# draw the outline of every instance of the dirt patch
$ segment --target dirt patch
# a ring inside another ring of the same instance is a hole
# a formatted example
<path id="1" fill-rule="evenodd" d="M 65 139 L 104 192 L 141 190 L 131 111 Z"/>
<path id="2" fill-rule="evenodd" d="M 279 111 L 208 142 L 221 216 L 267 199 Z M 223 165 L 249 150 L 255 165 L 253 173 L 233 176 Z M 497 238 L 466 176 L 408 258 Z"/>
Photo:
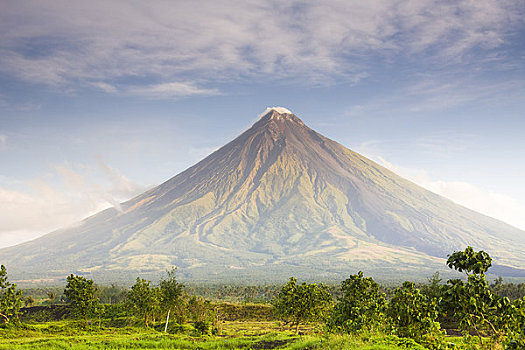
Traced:
<path id="1" fill-rule="evenodd" d="M 263 340 L 255 343 L 250 347 L 253 349 L 276 349 L 284 346 L 288 344 L 289 343 L 293 342 L 298 338 L 290 338 L 292 339 L 276 340 L 267 340 L 269 341 Z"/>

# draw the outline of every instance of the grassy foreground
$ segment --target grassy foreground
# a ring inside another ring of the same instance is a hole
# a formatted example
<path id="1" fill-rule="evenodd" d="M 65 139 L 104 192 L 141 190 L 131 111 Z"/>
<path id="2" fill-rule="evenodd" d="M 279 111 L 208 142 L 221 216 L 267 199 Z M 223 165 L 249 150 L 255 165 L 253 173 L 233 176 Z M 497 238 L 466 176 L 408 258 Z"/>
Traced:
<path id="1" fill-rule="evenodd" d="M 330 335 L 326 336 L 319 333 L 312 327 L 303 329 L 303 335 L 297 335 L 292 331 L 280 330 L 278 322 L 223 322 L 221 329 L 221 334 L 216 336 L 208 335 L 200 336 L 193 334 L 190 326 L 181 329 L 179 333 L 171 334 L 150 328 L 135 327 L 103 328 L 94 327 L 82 328 L 75 321 L 54 321 L 50 322 L 25 324 L 22 329 L 8 328 L 0 329 L 0 349 L 14 350 L 19 349 L 45 350 L 52 349 L 343 349 L 376 350 L 425 349 L 410 339 L 398 338 L 394 336 L 371 336 L 365 337 Z M 467 347 L 461 346 L 457 349 L 476 349 L 476 345 Z"/>

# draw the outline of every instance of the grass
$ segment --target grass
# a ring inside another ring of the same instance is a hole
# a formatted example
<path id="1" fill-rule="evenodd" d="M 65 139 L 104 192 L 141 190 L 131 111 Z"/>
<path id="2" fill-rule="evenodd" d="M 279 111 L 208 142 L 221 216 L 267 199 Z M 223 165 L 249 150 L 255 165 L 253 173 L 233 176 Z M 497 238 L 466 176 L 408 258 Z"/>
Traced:
<path id="1" fill-rule="evenodd" d="M 71 320 L 65 320 L 40 323 L 29 323 L 18 329 L 9 327 L 0 329 L 0 350 L 14 350 L 25 349 L 30 350 L 71 349 L 222 349 L 278 349 L 303 350 L 310 349 L 387 350 L 421 350 L 426 349 L 409 339 L 381 335 L 370 336 L 332 335 L 322 335 L 315 326 L 303 327 L 301 331 L 302 335 L 297 335 L 292 331 L 280 329 L 279 323 L 270 321 L 228 321 L 222 323 L 220 335 L 213 336 L 209 335 L 197 336 L 193 333 L 191 325 L 185 325 L 181 332 L 174 334 L 164 333 L 153 328 L 131 327 L 111 327 L 99 328 L 94 326 L 86 328 L 79 327 L 79 323 Z M 463 346 L 456 349 L 475 349 L 478 347 L 471 347 Z"/>
<path id="2" fill-rule="evenodd" d="M 322 324 L 301 325 L 298 336 L 295 331 L 281 325 L 268 312 L 267 307 L 253 305 L 221 305 L 221 320 L 215 325 L 216 335 L 199 335 L 191 323 L 177 325 L 174 320 L 169 324 L 168 333 L 163 333 L 164 323 L 159 321 L 150 328 L 143 328 L 140 321 L 125 316 L 125 310 L 116 306 L 107 307 L 99 329 L 97 319 L 89 326 L 83 328 L 83 322 L 64 317 L 59 308 L 52 308 L 24 314 L 23 323 L 19 328 L 10 326 L 0 325 L 0 350 L 34 349 L 38 350 L 61 349 L 235 349 L 280 349 L 309 350 L 337 349 L 360 350 L 421 350 L 425 348 L 411 340 L 390 335 L 367 334 L 357 335 L 336 335 L 324 333 Z M 463 344 L 463 339 L 446 337 L 446 341 L 459 344 L 455 349 L 464 349 L 473 350 L 481 348 L 474 344 Z M 476 337 L 471 340 L 476 343 Z"/>

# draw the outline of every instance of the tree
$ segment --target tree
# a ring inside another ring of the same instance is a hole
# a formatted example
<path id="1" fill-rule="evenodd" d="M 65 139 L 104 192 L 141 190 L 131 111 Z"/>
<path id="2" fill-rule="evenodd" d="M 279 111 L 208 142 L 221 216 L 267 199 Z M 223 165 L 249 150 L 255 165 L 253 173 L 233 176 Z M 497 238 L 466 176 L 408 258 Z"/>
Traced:
<path id="1" fill-rule="evenodd" d="M 53 307 L 55 302 L 56 297 L 56 293 L 51 291 L 50 291 L 48 292 L 47 293 L 47 294 L 50 306 Z"/>
<path id="2" fill-rule="evenodd" d="M 277 296 L 272 302 L 276 314 L 280 317 L 286 320 L 296 327 L 296 332 L 298 334 L 299 324 L 310 321 L 323 320 L 328 314 L 332 305 L 333 301 L 327 287 L 322 284 L 308 284 L 305 282 L 297 286 L 297 280 L 291 276 L 289 282 L 281 288 Z"/>
<path id="3" fill-rule="evenodd" d="M 161 301 L 160 299 L 161 307 L 165 310 L 167 310 L 167 314 L 165 328 L 166 333 L 169 320 L 170 313 L 175 309 L 180 302 L 184 287 L 184 285 L 176 281 L 176 269 L 174 266 L 172 269 L 167 271 L 167 278 L 160 280 L 160 293 Z"/>
<path id="4" fill-rule="evenodd" d="M 482 335 L 491 335 L 494 341 L 499 342 L 506 335 L 518 336 L 525 333 L 522 322 L 524 313 L 523 305 L 519 299 L 512 303 L 509 298 L 499 296 L 491 292 L 490 288 L 484 273 L 490 268 L 492 261 L 491 257 L 484 251 L 475 252 L 472 247 L 468 247 L 463 251 L 455 252 L 449 256 L 447 263 L 449 267 L 466 274 L 466 283 L 459 279 L 455 279 L 447 281 L 447 287 L 443 295 L 445 310 L 457 319 L 461 328 L 466 334 L 473 328 L 482 343 L 483 341 Z"/>
<path id="5" fill-rule="evenodd" d="M 18 314 L 20 309 L 22 305 L 22 291 L 16 289 L 16 284 L 8 282 L 8 277 L 6 268 L 3 264 L 0 267 L 0 317 L 5 323 L 9 323 L 14 316 L 16 322 L 18 322 Z"/>
<path id="6" fill-rule="evenodd" d="M 148 327 L 150 318 L 158 311 L 159 306 L 160 292 L 158 288 L 151 288 L 151 282 L 137 277 L 136 283 L 131 288 L 127 294 L 125 303 L 131 313 L 143 317 L 145 326 Z"/>
<path id="7" fill-rule="evenodd" d="M 187 303 L 187 309 L 190 316 L 193 322 L 193 325 L 198 334 L 204 334 L 208 333 L 210 320 L 215 320 L 215 313 L 209 300 L 205 300 L 204 298 L 200 297 L 192 296 Z"/>
<path id="8" fill-rule="evenodd" d="M 426 284 L 421 285 L 420 288 L 421 293 L 425 295 L 429 298 L 439 299 L 441 297 L 442 289 L 442 283 L 441 285 L 442 280 L 440 277 L 439 271 L 438 273 L 437 271 L 428 279 L 428 283 Z"/>
<path id="9" fill-rule="evenodd" d="M 461 272 L 465 272 L 467 279 L 466 283 L 459 279 L 452 279 L 447 282 L 447 289 L 444 294 L 444 302 L 446 306 L 446 310 L 454 316 L 459 322 L 460 327 L 466 332 L 473 328 L 480 337 L 481 341 L 481 331 L 487 326 L 492 325 L 488 319 L 489 310 L 494 302 L 494 294 L 489 290 L 489 286 L 485 278 L 485 273 L 491 265 L 492 260 L 486 252 L 482 251 L 476 252 L 469 246 L 463 251 L 458 251 L 448 256 L 447 266 Z"/>
<path id="10" fill-rule="evenodd" d="M 100 302 L 106 304 L 117 304 L 122 302 L 125 298 L 126 292 L 126 288 L 113 284 L 109 286 L 99 286 L 100 294 Z"/>
<path id="11" fill-rule="evenodd" d="M 433 333 L 437 334 L 439 331 L 439 324 L 436 320 L 438 315 L 437 308 L 437 300 L 429 298 L 420 292 L 415 286 L 414 282 L 406 281 L 401 287 L 396 289 L 392 298 L 389 302 L 387 308 L 387 314 L 395 331 L 399 336 L 412 338 L 417 341 L 421 341 L 425 334 Z"/>
<path id="12" fill-rule="evenodd" d="M 96 295 L 97 293 L 97 289 L 93 281 L 84 277 L 71 274 L 71 275 L 67 277 L 67 283 L 63 293 L 69 301 L 71 307 L 76 315 L 84 319 L 84 325 L 87 326 L 87 319 L 96 313 L 99 302 L 99 300 Z"/>
<path id="13" fill-rule="evenodd" d="M 346 332 L 344 333 L 356 332 L 364 329 L 371 330 L 381 325 L 384 317 L 384 310 L 386 303 L 384 295 L 379 293 L 379 285 L 370 277 L 363 278 L 363 272 L 359 271 L 358 275 L 352 275 L 346 280 L 341 283 L 341 290 L 342 294 L 331 313 L 328 325 L 331 330 Z"/>

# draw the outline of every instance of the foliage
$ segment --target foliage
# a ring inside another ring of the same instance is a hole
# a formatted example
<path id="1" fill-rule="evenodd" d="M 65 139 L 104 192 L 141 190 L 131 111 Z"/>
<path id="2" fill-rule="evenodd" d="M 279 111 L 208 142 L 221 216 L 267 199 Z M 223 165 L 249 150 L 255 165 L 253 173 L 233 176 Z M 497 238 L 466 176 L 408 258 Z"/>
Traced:
<path id="1" fill-rule="evenodd" d="M 84 277 L 71 274 L 66 280 L 66 286 L 64 290 L 64 294 L 69 301 L 71 307 L 76 315 L 84 319 L 85 326 L 87 324 L 87 318 L 90 317 L 96 313 L 99 301 L 96 295 L 97 291 L 96 287 L 91 279 L 87 279 Z"/>
<path id="2" fill-rule="evenodd" d="M 25 305 L 25 307 L 30 307 L 34 306 L 35 302 L 34 298 L 31 296 L 27 296 L 24 301 Z"/>
<path id="3" fill-rule="evenodd" d="M 184 290 L 184 285 L 176 281 L 176 268 L 172 266 L 172 269 L 167 271 L 167 277 L 160 281 L 160 305 L 163 310 L 167 311 L 167 315 L 165 329 L 167 328 L 170 314 L 173 310 L 175 312 L 176 316 L 179 320 L 183 318 L 182 316 L 183 314 L 181 307 L 182 302 L 181 298 Z"/>
<path id="4" fill-rule="evenodd" d="M 324 320 L 329 313 L 333 302 L 332 298 L 326 287 L 322 284 L 308 284 L 305 282 L 297 286 L 297 280 L 291 276 L 289 282 L 282 287 L 276 298 L 272 302 L 275 312 L 278 316 L 296 325 L 296 333 L 298 332 L 299 324 L 303 322 Z"/>
<path id="5" fill-rule="evenodd" d="M 215 307 L 211 303 L 211 302 L 201 297 L 191 296 L 187 302 L 187 310 L 192 321 L 197 334 L 207 334 L 209 329 L 210 323 L 213 323 L 215 329 L 216 327 L 216 319 L 217 313 Z"/>
<path id="6" fill-rule="evenodd" d="M 126 289 L 114 284 L 109 285 L 111 286 L 99 286 L 100 302 L 106 304 L 116 304 L 120 303 L 124 301 L 126 296 Z"/>
<path id="7" fill-rule="evenodd" d="M 496 294 L 502 297 L 507 297 L 511 300 L 516 300 L 525 297 L 525 283 L 513 284 L 515 283 L 504 283 L 502 277 L 497 278 L 490 286 L 491 291 Z"/>
<path id="8" fill-rule="evenodd" d="M 443 296 L 447 311 L 453 315 L 459 322 L 460 328 L 467 332 L 472 328 L 481 337 L 483 330 L 490 327 L 494 333 L 498 333 L 490 319 L 496 308 L 497 297 L 490 291 L 488 283 L 485 277 L 485 273 L 491 265 L 492 260 L 488 254 L 483 251 L 475 252 L 472 247 L 468 247 L 463 251 L 455 252 L 448 257 L 447 264 L 450 268 L 465 272 L 467 279 L 466 283 L 459 279 L 448 280 L 447 288 Z"/>
<path id="9" fill-rule="evenodd" d="M 54 306 L 56 297 L 56 293 L 51 291 L 50 290 L 47 294 L 50 306 Z"/>
<path id="10" fill-rule="evenodd" d="M 161 302 L 162 306 L 166 309 L 171 309 L 175 307 L 182 295 L 184 289 L 184 285 L 176 281 L 176 269 L 174 266 L 172 269 L 167 271 L 167 277 L 161 280 L 159 285 L 160 289 L 161 297 Z"/>
<path id="11" fill-rule="evenodd" d="M 339 331 L 347 333 L 356 332 L 362 330 L 373 330 L 381 325 L 384 320 L 384 310 L 386 303 L 384 295 L 379 293 L 379 285 L 370 277 L 363 277 L 363 272 L 359 271 L 357 275 L 352 275 L 347 279 L 341 283 L 341 288 L 342 294 L 331 313 L 328 323 L 329 329 L 333 331 Z"/>
<path id="12" fill-rule="evenodd" d="M 491 265 L 492 258 L 484 251 L 474 252 L 471 247 L 467 247 L 465 251 L 452 253 L 447 261 L 448 267 L 465 272 L 467 278 L 466 283 L 459 279 L 449 280 L 443 298 L 443 302 L 446 311 L 456 317 L 466 336 L 471 329 L 479 336 L 480 342 L 484 342 L 482 336 L 491 336 L 493 342 L 504 342 L 506 334 L 510 343 L 525 346 L 524 337 L 525 310 L 522 301 L 518 299 L 512 302 L 506 297 L 502 297 L 493 293 L 485 277 L 485 273 Z"/>
<path id="13" fill-rule="evenodd" d="M 428 280 L 428 283 L 420 285 L 419 288 L 422 294 L 426 295 L 429 299 L 436 299 L 436 300 L 440 298 L 443 291 L 441 282 L 442 282 L 439 272 L 436 271 Z"/>
<path id="14" fill-rule="evenodd" d="M 507 321 L 508 330 L 508 334 L 507 341 L 508 349 L 525 349 L 525 297 L 522 299 L 518 299 L 513 302 L 510 308 L 511 312 L 510 311 L 511 316 Z"/>
<path id="15" fill-rule="evenodd" d="M 209 300 L 218 301 L 225 301 L 239 303 L 267 303 L 271 301 L 274 296 L 276 296 L 281 287 L 278 285 L 253 285 L 231 284 L 224 285 L 218 284 L 200 284 L 198 285 L 189 285 L 185 286 L 185 290 L 190 294 L 195 295 L 199 295 Z"/>
<path id="16" fill-rule="evenodd" d="M 22 305 L 22 291 L 16 289 L 16 284 L 8 281 L 7 269 L 4 265 L 0 265 L 0 318 L 3 322 L 8 323 L 14 318 L 15 322 L 18 322 L 18 317 L 19 311 Z"/>
<path id="17" fill-rule="evenodd" d="M 160 296 L 160 292 L 158 288 L 151 288 L 151 282 L 137 277 L 136 283 L 131 288 L 127 294 L 125 303 L 130 313 L 143 318 L 145 327 L 148 327 L 150 319 L 153 319 L 156 313 L 158 313 L 160 305 L 159 302 Z"/>
<path id="18" fill-rule="evenodd" d="M 483 251 L 475 252 L 472 247 L 468 246 L 465 251 L 461 251 L 455 252 L 450 255 L 447 260 L 447 267 L 456 269 L 460 272 L 464 272 L 468 275 L 472 274 L 477 275 L 483 275 L 489 269 L 492 264 L 492 259 L 489 254 Z"/>
<path id="19" fill-rule="evenodd" d="M 436 320 L 438 315 L 437 308 L 437 303 L 435 299 L 430 300 L 416 288 L 413 282 L 405 281 L 401 287 L 396 289 L 392 298 L 389 302 L 387 308 L 387 314 L 396 334 L 402 337 L 408 337 L 420 341 L 423 339 L 423 335 L 428 334 L 435 334 L 439 333 L 439 324 Z"/>
<path id="20" fill-rule="evenodd" d="M 53 292 L 57 296 L 55 300 L 65 303 L 67 300 L 63 294 L 64 286 L 52 286 L 54 287 L 46 286 L 40 286 L 42 287 L 22 288 L 24 296 L 33 298 L 35 302 L 35 305 L 49 305 L 49 298 L 48 293 Z"/>

